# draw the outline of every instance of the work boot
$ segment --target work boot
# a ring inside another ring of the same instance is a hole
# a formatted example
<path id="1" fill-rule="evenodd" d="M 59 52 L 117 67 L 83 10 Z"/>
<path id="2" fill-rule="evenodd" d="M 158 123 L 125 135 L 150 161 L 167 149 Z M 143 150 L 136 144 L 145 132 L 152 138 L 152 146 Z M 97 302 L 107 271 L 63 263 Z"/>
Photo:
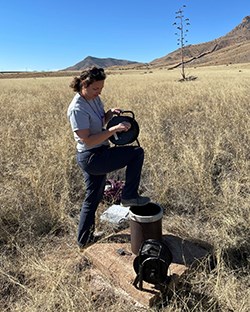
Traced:
<path id="1" fill-rule="evenodd" d="M 99 231 L 101 232 L 94 232 L 94 234 L 92 236 L 85 245 L 79 246 L 79 251 L 82 252 L 88 247 L 89 247 L 95 243 L 96 243 L 104 238 L 105 234 L 103 231 Z"/>
<path id="2" fill-rule="evenodd" d="M 142 206 L 146 205 L 150 202 L 150 198 L 145 196 L 138 196 L 137 198 L 133 199 L 121 199 L 121 205 L 125 207 L 136 206 Z"/>

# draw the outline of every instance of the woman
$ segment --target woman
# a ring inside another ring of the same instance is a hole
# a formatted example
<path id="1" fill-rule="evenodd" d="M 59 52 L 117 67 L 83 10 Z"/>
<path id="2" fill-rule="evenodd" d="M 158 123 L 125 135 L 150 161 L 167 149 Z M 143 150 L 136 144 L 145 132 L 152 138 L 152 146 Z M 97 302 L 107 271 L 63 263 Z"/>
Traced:
<path id="1" fill-rule="evenodd" d="M 106 75 L 102 68 L 93 67 L 92 69 L 84 70 L 79 77 L 75 77 L 70 85 L 76 93 L 68 109 L 68 116 L 77 144 L 77 161 L 84 174 L 86 189 L 85 198 L 81 210 L 78 234 L 78 244 L 81 250 L 91 243 L 95 241 L 94 231 L 95 227 L 95 213 L 103 195 L 106 179 L 106 174 L 121 168 L 126 167 L 126 179 L 122 194 L 121 204 L 126 207 L 134 205 L 139 206 L 146 205 L 151 200 L 147 197 L 139 196 L 138 191 L 144 157 L 144 152 L 142 148 L 137 146 L 128 146 L 110 147 L 108 139 L 117 132 L 128 131 L 131 126 L 129 122 L 123 122 L 106 130 L 104 128 L 105 124 L 112 118 L 113 114 L 120 114 L 121 110 L 117 108 L 110 109 L 105 113 L 104 106 L 99 96 L 104 86 Z"/>

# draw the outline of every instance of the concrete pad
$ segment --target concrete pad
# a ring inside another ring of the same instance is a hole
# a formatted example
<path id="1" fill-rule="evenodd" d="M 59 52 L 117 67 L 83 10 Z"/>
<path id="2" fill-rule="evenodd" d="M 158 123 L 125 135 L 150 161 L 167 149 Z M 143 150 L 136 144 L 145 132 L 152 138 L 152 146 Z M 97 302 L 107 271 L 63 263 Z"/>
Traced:
<path id="1" fill-rule="evenodd" d="M 143 291 L 136 288 L 133 284 L 136 274 L 133 267 L 133 262 L 136 256 L 131 252 L 130 234 L 125 231 L 112 235 L 101 241 L 89 247 L 84 251 L 84 255 L 93 263 L 93 267 L 100 271 L 102 275 L 116 287 L 120 288 L 133 298 L 138 303 L 146 307 L 150 307 L 159 300 L 160 300 L 161 294 L 159 290 L 155 289 L 154 285 L 143 282 Z M 168 288 L 174 289 L 177 284 L 179 279 L 188 269 L 194 262 L 208 255 L 208 251 L 191 242 L 182 239 L 172 234 L 163 235 L 163 239 L 168 246 L 173 256 L 173 261 L 170 265 L 168 275 L 172 278 Z"/>

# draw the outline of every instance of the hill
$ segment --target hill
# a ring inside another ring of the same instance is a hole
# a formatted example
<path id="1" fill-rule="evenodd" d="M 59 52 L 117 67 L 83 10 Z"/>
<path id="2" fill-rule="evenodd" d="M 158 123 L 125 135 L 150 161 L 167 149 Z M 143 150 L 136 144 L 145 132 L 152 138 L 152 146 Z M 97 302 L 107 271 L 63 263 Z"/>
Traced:
<path id="1" fill-rule="evenodd" d="M 124 66 L 132 64 L 140 64 L 137 62 L 125 60 L 116 59 L 112 58 L 98 58 L 90 56 L 88 56 L 83 60 L 74 65 L 69 67 L 63 70 L 65 70 L 76 71 L 85 69 L 86 68 L 94 66 L 105 68 L 115 66 Z"/>
<path id="2" fill-rule="evenodd" d="M 208 66 L 230 64 L 250 63 L 250 16 L 246 16 L 238 26 L 224 36 L 218 38 L 211 41 L 184 47 L 184 59 L 186 66 Z M 58 71 L 50 72 L 0 72 L 0 78 L 44 77 L 53 76 L 70 76 L 86 68 L 94 66 L 116 70 L 117 69 L 140 69 L 159 68 L 164 67 L 171 69 L 181 66 L 181 49 L 178 49 L 162 57 L 156 59 L 146 64 L 133 61 L 116 59 L 114 58 L 98 58 L 89 56 L 74 65 Z"/>
<path id="3" fill-rule="evenodd" d="M 238 26 L 224 36 L 218 38 L 211 41 L 193 45 L 185 46 L 184 49 L 184 60 L 187 65 L 190 64 L 193 66 L 199 66 L 220 65 L 227 64 L 250 63 L 250 16 L 246 16 Z M 125 69 L 130 68 L 157 67 L 162 67 L 175 68 L 181 65 L 181 50 L 180 48 L 162 57 L 155 59 L 147 64 L 130 61 L 111 58 L 98 58 L 90 56 L 87 57 L 78 63 L 63 70 L 66 71 L 78 71 L 88 67 L 94 66 L 106 68 L 109 67 L 119 68 L 123 67 Z"/>
<path id="4" fill-rule="evenodd" d="M 185 63 L 189 63 L 200 66 L 203 65 L 218 65 L 227 64 L 246 63 L 250 62 L 250 16 L 246 16 L 238 26 L 224 36 L 223 36 L 211 41 L 199 44 L 191 45 L 184 47 L 184 57 Z M 170 66 L 170 68 L 174 68 L 180 66 L 181 54 L 181 49 L 172 52 L 163 57 L 156 59 L 149 63 L 151 65 L 155 67 L 162 66 Z"/>

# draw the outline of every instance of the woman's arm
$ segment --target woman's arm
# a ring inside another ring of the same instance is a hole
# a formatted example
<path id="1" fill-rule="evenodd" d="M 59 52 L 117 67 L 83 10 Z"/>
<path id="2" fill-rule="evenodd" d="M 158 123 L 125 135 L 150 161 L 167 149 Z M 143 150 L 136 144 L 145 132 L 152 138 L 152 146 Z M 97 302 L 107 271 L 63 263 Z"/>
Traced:
<path id="1" fill-rule="evenodd" d="M 110 137 L 117 132 L 127 131 L 130 129 L 131 125 L 129 122 L 123 122 L 108 129 L 103 131 L 96 134 L 90 134 L 90 133 L 89 129 L 75 130 L 76 133 L 82 142 L 89 146 L 93 146 L 101 143 L 108 139 Z"/>

